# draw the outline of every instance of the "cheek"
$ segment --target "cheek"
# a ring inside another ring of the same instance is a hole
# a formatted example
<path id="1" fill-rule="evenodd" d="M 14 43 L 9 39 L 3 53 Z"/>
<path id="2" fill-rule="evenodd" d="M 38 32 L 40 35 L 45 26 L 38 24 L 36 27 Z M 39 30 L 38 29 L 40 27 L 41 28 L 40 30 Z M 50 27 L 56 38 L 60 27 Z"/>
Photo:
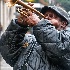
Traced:
<path id="1" fill-rule="evenodd" d="M 60 24 L 58 20 L 54 19 L 50 20 L 52 24 L 56 27 L 58 27 Z"/>

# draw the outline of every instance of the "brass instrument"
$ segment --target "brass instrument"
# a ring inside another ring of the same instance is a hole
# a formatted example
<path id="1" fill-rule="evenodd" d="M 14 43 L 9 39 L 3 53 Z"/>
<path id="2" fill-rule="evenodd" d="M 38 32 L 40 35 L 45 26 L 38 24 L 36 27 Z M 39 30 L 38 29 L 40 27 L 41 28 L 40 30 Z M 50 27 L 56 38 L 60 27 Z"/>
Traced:
<path id="1" fill-rule="evenodd" d="M 23 2 L 19 0 L 5 0 L 5 1 L 9 7 L 11 7 L 15 5 L 16 4 L 20 5 L 26 8 L 27 9 L 28 9 L 34 12 L 40 16 L 44 18 L 46 17 L 41 13 L 32 7 L 28 5 L 27 5 Z M 27 14 L 23 14 L 25 12 L 22 13 L 20 10 L 17 11 L 21 13 L 19 14 L 22 14 L 25 16 Z"/>

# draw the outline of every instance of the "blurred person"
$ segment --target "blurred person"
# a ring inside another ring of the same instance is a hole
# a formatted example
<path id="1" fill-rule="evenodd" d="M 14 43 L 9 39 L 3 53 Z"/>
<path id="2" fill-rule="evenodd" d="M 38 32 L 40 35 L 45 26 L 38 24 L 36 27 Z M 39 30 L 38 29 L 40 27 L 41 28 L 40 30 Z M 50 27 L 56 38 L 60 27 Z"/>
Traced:
<path id="1" fill-rule="evenodd" d="M 42 15 L 43 13 L 46 18 L 45 19 L 41 19 L 40 21 L 39 17 L 35 14 L 30 12 L 27 13 L 29 13 L 29 17 L 25 18 L 24 16 L 23 19 L 23 20 L 18 19 L 18 18 L 11 21 L 10 25 L 8 27 L 2 36 L 0 40 L 1 40 L 0 45 L 1 45 L 0 48 L 1 53 L 3 57 L 6 61 L 7 63 L 13 67 L 13 70 L 70 70 L 69 55 L 69 50 L 70 52 L 69 45 L 69 40 L 70 34 L 70 30 L 67 29 L 68 27 L 69 22 L 67 13 L 62 9 L 58 7 L 52 6 L 44 6 L 41 11 Z M 29 27 L 33 27 L 33 34 L 26 35 L 26 34 L 29 29 Z"/>
<path id="2" fill-rule="evenodd" d="M 49 6 L 47 5 L 49 4 L 47 0 L 39 0 L 39 2 L 45 6 Z"/>
<path id="3" fill-rule="evenodd" d="M 70 17 L 70 11 L 68 11 L 69 19 Z"/>
<path id="4" fill-rule="evenodd" d="M 1 37 L 2 26 L 0 21 L 0 35 Z"/>
<path id="5" fill-rule="evenodd" d="M 0 23 L 0 37 L 1 39 L 1 34 L 2 28 L 1 21 Z M 1 57 L 2 57 L 0 52 L 0 67 L 1 65 Z"/>

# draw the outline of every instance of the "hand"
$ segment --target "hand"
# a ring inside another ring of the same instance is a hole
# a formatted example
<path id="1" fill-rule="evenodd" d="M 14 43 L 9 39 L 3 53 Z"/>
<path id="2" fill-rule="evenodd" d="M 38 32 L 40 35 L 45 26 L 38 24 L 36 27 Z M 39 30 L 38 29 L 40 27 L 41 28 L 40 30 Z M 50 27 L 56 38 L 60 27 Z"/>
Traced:
<path id="1" fill-rule="evenodd" d="M 32 26 L 36 25 L 40 20 L 37 15 L 33 13 L 30 11 L 28 11 L 24 8 L 21 10 L 26 11 L 28 17 L 26 17 L 22 15 L 19 16 L 18 21 L 23 23 L 20 24 L 24 25 L 27 25 Z M 29 3 L 28 4 L 28 5 L 33 6 L 33 4 Z"/>
<path id="2" fill-rule="evenodd" d="M 29 4 L 27 5 L 32 6 L 35 5 L 30 2 L 27 3 Z"/>
<path id="3" fill-rule="evenodd" d="M 26 21 L 29 26 L 33 26 L 37 24 L 40 20 L 37 15 L 29 11 L 29 13 L 28 11 L 29 17 L 27 17 Z"/>

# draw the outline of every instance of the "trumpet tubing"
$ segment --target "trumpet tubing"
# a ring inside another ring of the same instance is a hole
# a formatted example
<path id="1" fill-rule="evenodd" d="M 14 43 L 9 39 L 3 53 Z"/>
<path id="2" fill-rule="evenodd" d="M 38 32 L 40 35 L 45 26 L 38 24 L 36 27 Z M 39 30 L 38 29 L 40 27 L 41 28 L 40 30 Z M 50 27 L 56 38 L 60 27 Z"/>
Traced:
<path id="1" fill-rule="evenodd" d="M 46 17 L 41 13 L 32 7 L 28 5 L 27 5 L 23 2 L 19 0 L 6 0 L 7 5 L 10 7 L 14 6 L 16 4 L 20 5 L 26 8 L 27 9 L 31 9 L 29 10 L 33 11 L 40 16 L 44 18 Z"/>
<path id="2" fill-rule="evenodd" d="M 18 8 L 17 12 L 18 11 L 19 14 L 20 12 L 21 16 L 24 15 L 22 16 L 28 17 L 28 14 L 24 11 Z"/>

